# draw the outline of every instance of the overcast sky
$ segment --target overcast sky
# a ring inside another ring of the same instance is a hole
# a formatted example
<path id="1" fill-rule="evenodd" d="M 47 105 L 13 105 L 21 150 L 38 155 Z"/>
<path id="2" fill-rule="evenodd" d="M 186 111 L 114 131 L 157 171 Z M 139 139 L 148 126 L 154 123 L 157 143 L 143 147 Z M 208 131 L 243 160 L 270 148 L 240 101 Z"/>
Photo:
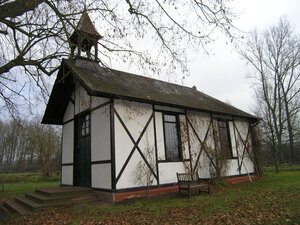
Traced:
<path id="1" fill-rule="evenodd" d="M 250 81 L 246 78 L 250 71 L 247 67 L 245 63 L 236 52 L 232 45 L 225 43 L 229 41 L 220 35 L 217 40 L 211 47 L 210 55 L 206 55 L 201 52 L 197 55 L 192 55 L 193 61 L 189 64 L 190 72 L 190 76 L 183 80 L 183 85 L 191 87 L 195 85 L 198 90 L 218 99 L 229 103 L 245 111 L 250 112 L 254 105 L 254 94 L 250 86 Z M 238 28 L 244 31 L 249 31 L 255 28 L 263 30 L 273 25 L 277 25 L 280 17 L 286 16 L 294 28 L 296 33 L 300 35 L 300 0 L 234 0 L 233 4 L 235 11 L 239 13 L 239 18 L 233 22 Z M 33 112 L 28 113 L 28 110 L 24 110 L 24 114 L 34 116 L 37 114 L 43 115 L 44 111 L 45 105 L 37 101 L 35 108 L 32 108 Z M 136 71 L 126 65 L 122 66 L 112 65 L 113 68 L 135 73 Z M 55 81 L 53 76 L 52 80 Z"/>
<path id="2" fill-rule="evenodd" d="M 184 83 L 185 86 L 191 86 L 196 85 L 197 89 L 207 94 L 224 101 L 229 102 L 233 105 L 241 109 L 249 112 L 254 103 L 254 95 L 250 85 L 250 81 L 246 78 L 250 71 L 231 45 L 226 45 L 226 41 L 224 38 L 220 37 L 213 46 L 213 50 L 209 57 L 200 53 L 195 59 L 194 62 L 190 64 L 191 73 Z M 235 10 L 240 13 L 239 19 L 235 21 L 235 25 L 243 31 L 249 31 L 255 28 L 263 30 L 273 25 L 277 25 L 280 17 L 286 16 L 294 28 L 296 33 L 300 35 L 300 0 L 236 0 L 234 3 Z"/>

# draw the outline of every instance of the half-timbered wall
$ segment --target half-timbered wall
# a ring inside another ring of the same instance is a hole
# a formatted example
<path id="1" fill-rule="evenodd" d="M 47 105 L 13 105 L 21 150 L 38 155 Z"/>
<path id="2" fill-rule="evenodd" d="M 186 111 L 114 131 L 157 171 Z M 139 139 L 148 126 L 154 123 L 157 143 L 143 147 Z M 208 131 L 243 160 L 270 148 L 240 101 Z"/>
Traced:
<path id="1" fill-rule="evenodd" d="M 207 113 L 203 113 L 192 111 L 187 111 L 188 128 L 190 143 L 191 158 L 192 170 L 193 172 L 198 171 L 199 177 L 204 178 L 210 178 L 210 173 L 209 171 L 213 165 L 212 164 L 212 157 L 210 152 L 215 148 L 214 136 L 213 129 L 213 122 L 211 116 L 211 114 Z"/>
<path id="2" fill-rule="evenodd" d="M 91 167 L 92 187 L 95 188 L 111 189 L 111 157 L 110 134 L 110 108 L 109 106 L 110 100 L 106 98 L 89 96 L 84 88 L 78 83 L 75 84 L 75 89 L 68 104 L 64 117 L 62 145 L 62 185 L 73 185 L 74 154 L 74 117 L 84 111 L 90 113 L 91 119 Z"/>
<path id="3" fill-rule="evenodd" d="M 185 110 L 161 106 L 155 106 L 154 105 L 114 99 L 114 105 L 115 155 L 116 189 L 123 189 L 147 185 L 145 173 L 151 173 L 153 181 L 152 185 L 172 183 L 177 182 L 176 172 L 183 172 L 188 171 L 189 161 L 189 153 L 188 142 L 181 141 L 182 156 L 182 160 L 174 162 L 166 160 L 165 149 L 163 125 L 163 112 L 178 114 L 180 125 L 180 135 L 182 138 L 186 128 Z"/>
<path id="4" fill-rule="evenodd" d="M 92 187 L 95 188 L 111 189 L 111 155 L 110 132 L 110 106 L 111 105 L 107 104 L 97 109 L 94 107 L 98 107 L 110 101 L 106 98 L 94 97 L 91 100 L 92 109 L 91 116 L 91 163 Z"/>
<path id="5" fill-rule="evenodd" d="M 73 185 L 73 161 L 74 155 L 73 157 L 74 141 L 74 102 L 71 101 L 74 100 L 74 93 L 71 97 L 72 100 L 69 101 L 63 120 L 64 124 L 62 128 L 62 162 L 61 181 L 63 185 Z"/>
<path id="6" fill-rule="evenodd" d="M 74 145 L 74 118 L 82 112 L 90 112 L 91 120 L 91 187 L 101 189 L 119 189 L 134 188 L 147 185 L 145 173 L 152 173 L 153 185 L 175 183 L 177 182 L 176 172 L 198 171 L 200 178 L 210 178 L 210 172 L 213 168 L 214 160 L 211 152 L 218 146 L 218 118 L 211 113 L 199 112 L 170 107 L 149 104 L 117 99 L 110 100 L 106 98 L 89 96 L 83 87 L 77 83 L 68 105 L 64 116 L 62 154 L 62 184 L 73 185 Z M 252 173 L 254 169 L 250 158 L 251 146 L 251 140 L 249 132 L 249 121 L 231 117 L 227 121 L 231 141 L 232 157 L 229 161 L 227 176 L 232 176 Z M 166 157 L 163 114 L 173 114 L 177 116 L 179 130 L 180 160 L 174 161 L 168 161 Z"/>
<path id="7" fill-rule="evenodd" d="M 185 111 L 181 109 L 169 107 L 160 106 L 156 105 L 154 108 L 155 112 L 156 136 L 157 147 L 158 159 L 159 181 L 160 184 L 165 184 L 178 182 L 177 181 L 176 173 L 188 172 L 188 167 L 189 165 L 187 161 L 183 161 L 189 159 L 189 155 L 188 144 L 185 138 L 185 114 L 184 116 Z M 163 117 L 163 113 L 175 113 L 175 116 L 178 112 L 180 129 L 179 135 L 181 136 L 179 138 L 181 142 L 180 150 L 182 155 L 181 154 L 182 159 L 179 161 L 167 161 L 166 156 L 164 138 Z"/>
<path id="8" fill-rule="evenodd" d="M 156 161 L 153 122 L 153 113 L 152 106 L 153 105 L 114 99 L 114 113 L 115 147 L 115 162 L 116 184 L 116 189 L 121 189 L 142 186 L 146 186 L 147 184 L 145 179 L 146 175 L 143 171 L 148 171 L 156 176 L 157 173 L 156 168 Z M 153 185 L 157 184 L 156 178 L 155 180 L 154 178 Z"/>
<path id="9" fill-rule="evenodd" d="M 248 121 L 239 119 L 240 120 L 234 120 L 233 124 L 236 138 L 236 144 L 237 148 L 240 167 L 240 174 L 253 173 L 254 171 L 254 167 L 252 162 L 251 159 L 252 146 L 250 132 L 249 127 L 249 123 Z"/>
<path id="10" fill-rule="evenodd" d="M 226 174 L 226 176 L 231 176 L 242 175 L 254 172 L 254 167 L 249 154 L 252 151 L 251 146 L 251 140 L 249 130 L 250 125 L 248 121 L 237 118 L 217 116 L 210 113 L 203 113 L 192 111 L 187 112 L 188 127 L 190 144 L 192 171 L 198 171 L 200 178 L 210 178 L 210 171 L 214 170 L 215 164 L 213 153 L 216 149 L 220 149 L 220 141 L 218 125 L 218 117 L 228 122 L 228 130 L 230 137 L 230 142 L 232 154 L 232 158 L 228 159 Z"/>

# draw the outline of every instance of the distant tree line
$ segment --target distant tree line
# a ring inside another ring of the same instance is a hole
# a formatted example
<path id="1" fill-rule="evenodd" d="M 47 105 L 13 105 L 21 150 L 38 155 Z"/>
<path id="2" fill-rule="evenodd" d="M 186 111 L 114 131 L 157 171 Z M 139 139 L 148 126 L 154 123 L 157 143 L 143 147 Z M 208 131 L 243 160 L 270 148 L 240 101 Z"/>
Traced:
<path id="1" fill-rule="evenodd" d="M 61 157 L 61 131 L 57 128 L 53 126 L 41 124 L 37 119 L 30 121 L 20 119 L 18 120 L 13 120 L 6 122 L 0 120 L 0 172 L 13 172 L 36 171 L 41 171 L 44 176 L 51 176 L 53 172 L 58 171 L 60 167 Z"/>

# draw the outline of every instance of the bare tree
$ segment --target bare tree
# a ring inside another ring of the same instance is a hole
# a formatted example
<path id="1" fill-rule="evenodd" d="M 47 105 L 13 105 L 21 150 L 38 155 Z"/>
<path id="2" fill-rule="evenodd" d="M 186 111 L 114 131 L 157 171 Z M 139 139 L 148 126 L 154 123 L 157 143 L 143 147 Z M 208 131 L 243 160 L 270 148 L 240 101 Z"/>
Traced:
<path id="1" fill-rule="evenodd" d="M 91 0 L 0 0 L 0 59 L 0 95 L 3 105 L 13 116 L 18 110 L 16 103 L 21 96 L 27 103 L 31 103 L 36 99 L 31 99 L 27 93 L 39 87 L 38 97 L 46 100 L 49 94 L 48 89 L 52 82 L 47 77 L 53 74 L 57 71 L 60 59 L 69 55 L 70 35 L 73 31 L 82 13 L 88 11 L 99 25 L 98 29 L 103 38 L 99 43 L 99 50 L 101 63 L 109 67 L 112 60 L 136 65 L 142 69 L 150 71 L 156 71 L 158 75 L 163 68 L 171 74 L 179 69 L 187 73 L 186 62 L 186 51 L 193 49 L 197 51 L 201 48 L 205 50 L 205 46 L 213 40 L 212 36 L 215 31 L 223 31 L 229 38 L 233 38 L 236 30 L 232 23 L 235 16 L 232 12 L 229 1 L 220 1 L 216 0 L 206 1 L 193 0 L 189 1 L 168 1 L 153 0 L 141 1 L 125 0 L 121 1 L 115 0 L 103 0 L 99 1 Z M 133 45 L 133 39 L 144 43 L 150 40 L 155 40 L 156 51 L 151 55 L 144 49 L 139 49 L 137 45 Z"/>
<path id="2" fill-rule="evenodd" d="M 12 120 L 8 122 L 0 122 L 0 164 L 2 172 L 15 171 L 24 171 L 27 169 L 31 169 L 35 168 L 41 170 L 45 176 L 52 175 L 52 171 L 59 169 L 61 146 L 60 131 L 54 127 L 49 125 L 41 125 L 37 119 L 34 121 L 16 120 Z"/>
<path id="3" fill-rule="evenodd" d="M 296 125 L 297 117 L 299 113 L 299 95 L 300 91 L 299 87 L 300 77 L 300 41 L 299 36 L 295 34 L 289 23 L 286 19 L 280 19 L 279 24 L 266 30 L 261 33 L 254 31 L 248 41 L 246 45 L 241 52 L 242 56 L 246 61 L 254 69 L 250 79 L 252 80 L 257 99 L 257 113 L 263 120 L 263 129 L 266 142 L 270 144 L 274 155 L 276 170 L 278 173 L 278 159 L 281 155 L 283 150 L 282 147 L 283 143 L 289 143 L 290 149 L 290 160 L 293 160 L 293 148 L 295 132 L 300 129 Z"/>

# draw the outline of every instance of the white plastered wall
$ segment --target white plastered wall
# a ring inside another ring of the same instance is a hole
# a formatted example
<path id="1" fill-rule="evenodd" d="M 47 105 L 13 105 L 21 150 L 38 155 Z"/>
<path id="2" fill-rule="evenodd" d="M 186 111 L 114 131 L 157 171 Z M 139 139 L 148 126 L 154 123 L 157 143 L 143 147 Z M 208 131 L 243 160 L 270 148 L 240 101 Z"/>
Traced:
<path id="1" fill-rule="evenodd" d="M 74 103 L 71 101 L 69 101 L 67 108 L 64 115 L 63 120 L 64 123 L 74 118 Z M 71 99 L 74 99 L 74 92 L 71 97 Z"/>
<path id="2" fill-rule="evenodd" d="M 111 189 L 111 165 L 110 163 L 107 163 L 103 164 L 96 164 L 92 165 L 92 187 L 95 188 Z"/>
<path id="3" fill-rule="evenodd" d="M 69 163 L 73 163 L 73 158 L 74 140 L 74 121 L 71 121 L 66 124 L 63 125 L 63 131 L 62 129 L 63 134 L 62 149 L 62 163 L 64 164 Z"/>
<path id="4" fill-rule="evenodd" d="M 114 100 L 114 107 L 120 116 L 135 141 L 137 141 L 152 113 L 152 105 L 148 104 L 133 102 L 122 100 Z M 116 177 L 119 174 L 134 145 L 132 141 L 116 115 L 114 116 L 115 132 L 115 153 L 116 173 Z M 137 149 L 136 149 L 119 179 L 116 188 L 118 189 L 135 187 L 142 186 L 146 186 L 146 183 L 144 179 L 141 180 L 137 179 L 138 173 L 141 173 L 138 165 L 142 165 L 145 169 L 147 167 Z M 155 160 L 154 127 L 152 118 L 145 132 L 138 145 L 140 149 L 149 162 L 153 167 L 154 172 L 156 173 Z M 153 185 L 156 185 L 156 179 L 154 179 Z"/>
<path id="5" fill-rule="evenodd" d="M 160 112 L 155 112 L 155 118 L 156 130 L 156 134 L 157 148 L 158 160 L 165 160 L 165 151 L 163 131 L 162 113 Z"/>
<path id="6" fill-rule="evenodd" d="M 242 138 L 245 143 L 246 141 L 247 139 L 248 144 L 249 154 L 252 150 L 252 146 L 250 134 L 249 133 L 248 140 L 247 137 L 249 126 L 249 122 L 241 119 L 235 119 L 234 122 L 235 126 L 236 142 L 238 154 L 239 154 L 240 162 L 241 164 L 241 161 L 243 153 L 244 152 L 244 157 L 241 169 L 241 174 L 253 173 L 254 171 L 254 166 L 246 149 L 245 152 L 244 151 L 244 147 L 243 143 L 241 139 Z M 239 136 L 240 133 L 241 137 Z"/>
<path id="7" fill-rule="evenodd" d="M 109 104 L 105 106 L 100 108 L 96 110 L 91 112 L 91 160 L 93 161 L 110 160 L 110 153 L 111 155 L 110 146 L 110 111 Z"/>
<path id="8" fill-rule="evenodd" d="M 211 165 L 212 167 L 209 157 L 210 151 L 215 148 L 212 125 L 210 125 L 211 121 L 211 117 L 209 113 L 204 113 L 192 111 L 188 111 L 187 116 L 192 126 L 189 123 L 188 127 L 190 139 L 191 151 L 192 163 L 193 167 L 199 174 L 199 178 L 210 178 L 210 174 L 209 172 Z M 204 149 L 198 139 L 198 136 L 203 144 L 207 132 L 208 131 L 207 137 L 205 142 L 206 148 Z M 196 166 L 196 164 L 199 153 L 202 148 L 202 151 L 198 162 Z"/>
<path id="9" fill-rule="evenodd" d="M 74 101 L 75 105 L 70 101 L 68 104 L 64 117 L 64 122 L 69 121 L 69 122 L 63 125 L 63 137 L 62 160 L 62 164 L 68 164 L 73 163 L 74 141 L 74 122 L 73 120 L 75 115 L 85 110 L 97 107 L 104 103 L 109 101 L 109 99 L 100 97 L 89 96 L 84 88 L 78 83 L 76 83 L 74 92 L 71 97 Z M 110 122 L 109 105 L 105 106 L 91 112 L 91 160 L 94 161 L 110 160 Z M 92 182 L 92 187 L 111 189 L 111 163 L 106 163 L 104 164 L 94 164 L 91 166 Z M 73 165 L 63 165 L 62 168 L 62 184 L 73 185 Z"/>
<path id="10" fill-rule="evenodd" d="M 74 137 L 74 121 L 72 120 L 74 117 L 74 105 L 70 100 L 69 102 L 63 118 L 63 122 L 65 123 L 62 127 L 62 176 L 62 184 L 65 185 L 73 185 L 73 165 L 63 165 L 66 164 L 71 164 L 73 163 L 73 159 Z M 74 95 L 72 94 L 71 98 L 74 99 Z"/>
<path id="11" fill-rule="evenodd" d="M 185 115 L 179 115 L 180 134 L 181 145 L 182 155 L 184 160 L 189 160 L 190 158 L 189 149 L 188 136 L 188 132 L 186 117 Z"/>
<path id="12" fill-rule="evenodd" d="M 109 104 L 102 107 L 91 112 L 91 162 L 100 161 L 106 161 L 111 159 L 111 154 L 110 131 L 110 108 Z M 111 189 L 111 163 L 103 163 L 99 164 L 92 164 L 91 168 L 92 180 L 92 187 L 95 188 Z M 91 102 L 93 108 L 106 103 L 109 99 L 97 97 L 92 97 L 92 104 Z"/>
<path id="13" fill-rule="evenodd" d="M 63 166 L 62 169 L 62 185 L 73 185 L 73 166 L 71 165 L 69 166 Z"/>
<path id="14" fill-rule="evenodd" d="M 210 178 L 210 169 L 213 169 L 212 163 L 208 156 L 209 150 L 208 155 L 204 149 L 203 149 L 201 154 L 197 165 L 195 165 L 199 152 L 201 148 L 201 144 L 198 139 L 194 131 L 195 129 L 198 136 L 201 140 L 203 142 L 212 116 L 208 113 L 204 113 L 192 111 L 188 111 L 187 115 L 194 129 L 193 130 L 189 123 L 188 128 L 191 148 L 191 152 L 193 168 L 196 166 L 196 170 L 198 170 L 200 178 Z M 235 124 L 239 130 L 244 140 L 246 140 L 247 133 L 249 125 L 249 122 L 242 120 L 235 119 L 235 121 L 229 121 L 229 132 L 231 140 L 232 149 L 233 157 L 237 157 L 236 158 L 228 160 L 228 167 L 226 172 L 226 176 L 232 176 L 239 175 L 237 154 L 241 157 L 243 151 L 243 147 L 242 142 L 238 140 L 237 136 L 237 132 L 233 124 Z M 253 164 L 247 154 L 245 154 L 242 167 L 241 174 L 252 173 L 253 171 Z M 215 149 L 213 129 L 211 125 L 206 141 L 207 149 Z M 213 123 L 216 128 L 217 126 L 217 119 L 213 119 Z M 218 129 L 215 130 L 215 135 L 218 136 Z M 251 141 L 249 144 L 251 145 Z"/>
<path id="15" fill-rule="evenodd" d="M 177 182 L 176 172 L 180 173 L 187 172 L 190 165 L 188 161 L 184 162 L 158 162 L 159 174 L 159 178 L 160 184 L 174 183 Z M 157 112 L 156 110 L 155 114 L 156 130 L 157 149 L 158 155 L 158 159 L 162 161 L 166 159 L 164 142 L 163 125 L 162 112 Z M 189 159 L 188 139 L 187 135 L 182 134 L 186 131 L 186 124 L 185 115 L 179 115 L 180 129 L 180 136 L 182 144 L 181 148 L 182 148 L 183 159 Z M 165 112 L 175 112 L 184 113 L 184 110 L 176 108 L 157 106 L 155 106 L 155 109 L 165 111 L 163 110 L 168 110 Z"/>
<path id="16" fill-rule="evenodd" d="M 90 108 L 91 108 L 91 98 L 87 93 L 85 89 L 77 82 L 75 85 L 75 115 L 81 112 Z"/>
<path id="17" fill-rule="evenodd" d="M 163 163 L 159 163 L 159 167 L 160 175 L 159 173 L 160 184 L 164 184 L 173 183 L 177 182 L 177 178 L 176 173 L 182 173 L 187 172 L 185 166 L 183 162 L 165 162 L 167 163 L 161 162 Z"/>

